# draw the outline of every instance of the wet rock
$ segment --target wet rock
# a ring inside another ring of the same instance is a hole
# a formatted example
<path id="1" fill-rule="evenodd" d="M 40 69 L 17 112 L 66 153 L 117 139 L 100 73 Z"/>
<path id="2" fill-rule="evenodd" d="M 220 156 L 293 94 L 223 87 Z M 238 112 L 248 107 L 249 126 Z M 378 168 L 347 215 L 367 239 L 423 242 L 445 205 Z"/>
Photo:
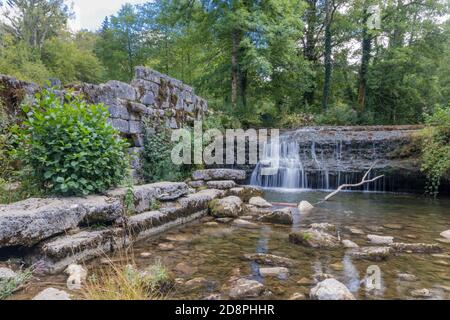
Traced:
<path id="1" fill-rule="evenodd" d="M 275 267 L 271 268 L 260 268 L 259 270 L 259 274 L 263 277 L 277 277 L 280 279 L 287 279 L 289 276 L 289 271 L 287 268 L 283 267 Z"/>
<path id="2" fill-rule="evenodd" d="M 230 196 L 222 199 L 217 199 L 211 202 L 210 207 L 211 212 L 214 217 L 218 218 L 229 217 L 235 218 L 243 213 L 243 205 L 242 200 L 238 197 L 234 196 Z"/>
<path id="3" fill-rule="evenodd" d="M 173 234 L 165 237 L 165 238 L 167 241 L 178 242 L 190 242 L 192 239 L 192 237 L 188 235 L 182 234 Z"/>
<path id="4" fill-rule="evenodd" d="M 184 275 L 189 276 L 197 272 L 198 269 L 195 267 L 191 266 L 184 262 L 180 263 L 175 266 L 175 271 L 179 273 Z"/>
<path id="5" fill-rule="evenodd" d="M 184 285 L 187 289 L 192 290 L 196 290 L 198 289 L 207 287 L 209 284 L 208 280 L 202 277 L 199 277 L 195 278 L 185 282 Z"/>
<path id="6" fill-rule="evenodd" d="M 365 232 L 362 230 L 358 228 L 352 227 L 346 227 L 345 229 L 349 231 L 352 235 L 365 235 Z"/>
<path id="7" fill-rule="evenodd" d="M 432 254 L 431 256 L 436 258 L 443 259 L 450 259 L 450 254 Z"/>
<path id="8" fill-rule="evenodd" d="M 309 278 L 304 277 L 300 279 L 297 283 L 298 285 L 303 286 L 311 286 L 315 284 L 316 283 L 313 279 L 309 279 Z"/>
<path id="9" fill-rule="evenodd" d="M 55 301 L 60 300 L 71 300 L 70 296 L 67 292 L 53 288 L 47 288 L 35 296 L 32 300 L 51 300 Z"/>
<path id="10" fill-rule="evenodd" d="M 346 239 L 347 240 L 342 240 L 342 244 L 344 247 L 345 248 L 359 248 L 358 244 L 357 244 L 354 242 L 350 240 Z"/>
<path id="11" fill-rule="evenodd" d="M 233 221 L 232 225 L 236 227 L 242 228 L 253 229 L 257 229 L 261 227 L 258 224 L 241 219 L 237 219 Z"/>
<path id="12" fill-rule="evenodd" d="M 442 247 L 437 244 L 414 243 L 413 243 L 394 243 L 389 246 L 396 252 L 403 253 L 440 253 L 443 251 Z"/>
<path id="13" fill-rule="evenodd" d="M 142 252 L 141 254 L 140 252 L 140 257 L 143 258 L 149 258 L 153 255 L 151 253 L 147 252 Z"/>
<path id="14" fill-rule="evenodd" d="M 439 290 L 442 290 L 448 293 L 450 292 L 450 286 L 440 285 L 436 285 L 433 287 Z"/>
<path id="15" fill-rule="evenodd" d="M 15 278 L 17 275 L 14 271 L 8 268 L 0 267 L 0 281 L 2 280 L 6 280 Z"/>
<path id="16" fill-rule="evenodd" d="M 433 263 L 440 266 L 444 266 L 446 267 L 450 265 L 447 261 L 441 260 L 437 260 L 439 261 L 433 261 Z"/>
<path id="17" fill-rule="evenodd" d="M 326 223 L 314 223 L 309 226 L 310 229 L 314 229 L 326 232 L 334 232 L 336 231 L 336 227 L 334 224 Z"/>
<path id="18" fill-rule="evenodd" d="M 304 230 L 293 232 L 289 235 L 289 241 L 292 243 L 314 248 L 339 248 L 340 244 L 339 240 L 335 237 L 327 233 L 318 230 L 312 229 L 307 229 L 309 230 Z"/>
<path id="19" fill-rule="evenodd" d="M 394 238 L 390 236 L 385 236 L 371 235 L 367 235 L 368 240 L 371 244 L 378 245 L 389 245 L 393 243 Z"/>
<path id="20" fill-rule="evenodd" d="M 301 214 L 304 214 L 310 212 L 313 208 L 314 210 L 314 206 L 307 201 L 301 201 L 298 207 L 299 210 Z"/>
<path id="21" fill-rule="evenodd" d="M 383 227 L 388 229 L 397 230 L 402 230 L 403 228 L 403 226 L 399 224 L 392 223 L 390 224 L 384 224 Z"/>
<path id="22" fill-rule="evenodd" d="M 272 209 L 270 208 L 260 208 L 252 205 L 246 204 L 245 207 L 246 211 L 250 212 L 248 213 L 255 216 L 260 216 L 268 214 L 272 212 Z"/>
<path id="23" fill-rule="evenodd" d="M 70 264 L 65 271 L 65 273 L 69 276 L 66 282 L 67 288 L 70 290 L 81 290 L 82 286 L 82 284 L 86 281 L 87 275 L 87 271 L 80 265 L 74 264 Z"/>
<path id="24" fill-rule="evenodd" d="M 258 264 L 272 266 L 292 267 L 296 265 L 296 261 L 291 259 L 274 255 L 268 254 L 258 253 L 254 253 L 256 254 L 245 254 L 244 257 L 247 260 L 254 261 L 258 263 Z"/>
<path id="25" fill-rule="evenodd" d="M 222 295 L 220 294 L 212 294 L 208 296 L 203 299 L 204 300 L 215 301 L 222 300 Z"/>
<path id="26" fill-rule="evenodd" d="M 263 222 L 278 224 L 291 225 L 293 224 L 293 217 L 292 210 L 289 208 L 285 208 L 283 209 L 279 209 L 272 212 L 261 217 L 260 220 Z"/>
<path id="27" fill-rule="evenodd" d="M 162 251 L 171 251 L 175 249 L 175 246 L 171 243 L 161 243 L 158 245 L 158 249 Z"/>
<path id="28" fill-rule="evenodd" d="M 340 262 L 335 262 L 337 263 L 330 264 L 330 268 L 336 271 L 340 271 L 344 270 L 344 265 Z"/>
<path id="29" fill-rule="evenodd" d="M 209 227 L 215 227 L 219 225 L 219 223 L 214 221 L 209 221 L 211 222 L 206 222 L 205 225 Z"/>
<path id="30" fill-rule="evenodd" d="M 226 180 L 224 181 L 208 181 L 207 184 L 208 187 L 213 189 L 224 190 L 230 189 L 236 187 L 236 183 L 234 181 L 230 180 Z"/>
<path id="31" fill-rule="evenodd" d="M 417 298 L 430 298 L 432 295 L 429 289 L 424 288 L 422 289 L 417 289 L 410 292 L 411 296 Z"/>
<path id="32" fill-rule="evenodd" d="M 234 299 L 253 298 L 259 297 L 263 294 L 265 289 L 264 285 L 259 282 L 254 280 L 250 280 L 242 278 L 235 282 L 230 290 L 229 294 L 230 298 Z"/>
<path id="33" fill-rule="evenodd" d="M 382 261 L 387 259 L 391 253 L 392 249 L 389 247 L 362 247 L 360 248 L 351 250 L 349 253 L 352 258 L 357 259 L 364 260 L 377 261 Z"/>
<path id="34" fill-rule="evenodd" d="M 334 279 L 335 277 L 333 275 L 324 273 L 318 273 L 313 276 L 315 283 L 321 282 L 328 279 Z"/>
<path id="35" fill-rule="evenodd" d="M 259 208 L 267 208 L 272 207 L 272 204 L 266 201 L 264 198 L 260 197 L 253 197 L 249 200 L 249 204 Z"/>
<path id="36" fill-rule="evenodd" d="M 377 232 L 377 233 L 382 231 L 385 229 L 381 226 L 368 226 L 365 228 L 372 232 Z"/>
<path id="37" fill-rule="evenodd" d="M 314 300 L 355 300 L 355 298 L 345 285 L 334 279 L 328 279 L 321 282 L 311 289 L 310 294 L 310 298 Z"/>
<path id="38" fill-rule="evenodd" d="M 399 273 L 397 276 L 399 280 L 407 282 L 413 282 L 418 281 L 418 279 L 415 275 L 406 273 Z"/>
<path id="39" fill-rule="evenodd" d="M 260 189 L 256 187 L 250 186 L 242 186 L 244 187 L 233 188 L 228 191 L 228 194 L 231 195 L 240 197 L 244 202 L 248 202 L 251 198 L 256 197 L 262 197 L 264 192 Z"/>
<path id="40" fill-rule="evenodd" d="M 302 293 L 297 292 L 293 294 L 289 297 L 289 300 L 305 300 L 306 298 L 304 294 Z"/>
<path id="41" fill-rule="evenodd" d="M 437 239 L 435 240 L 443 244 L 450 244 L 450 239 L 443 238 L 441 239 Z"/>
<path id="42" fill-rule="evenodd" d="M 235 180 L 240 181 L 246 179 L 246 173 L 244 170 L 222 169 L 209 169 L 205 170 L 201 170 L 195 171 L 192 175 L 193 180 L 202 180 L 206 181 L 217 180 Z"/>
<path id="43" fill-rule="evenodd" d="M 120 201 L 101 196 L 90 196 L 85 198 L 57 198 L 37 199 L 33 198 L 8 205 L 0 205 L 0 248 L 8 246 L 17 246 L 17 245 L 30 247 L 45 239 L 75 228 L 82 223 L 86 222 L 113 221 L 120 217 L 123 211 L 123 207 Z"/>
<path id="44" fill-rule="evenodd" d="M 229 223 L 234 220 L 231 218 L 217 218 L 216 221 L 220 223 L 227 224 L 225 223 Z"/>
<path id="45" fill-rule="evenodd" d="M 450 239 L 450 230 L 447 230 L 441 233 L 440 232 L 440 236 L 446 239 Z"/>

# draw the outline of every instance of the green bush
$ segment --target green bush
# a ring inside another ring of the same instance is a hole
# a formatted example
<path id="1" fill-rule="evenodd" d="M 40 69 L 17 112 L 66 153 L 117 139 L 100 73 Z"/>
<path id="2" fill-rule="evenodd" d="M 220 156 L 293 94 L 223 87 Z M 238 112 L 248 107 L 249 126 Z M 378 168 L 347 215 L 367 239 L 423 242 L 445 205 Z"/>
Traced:
<path id="1" fill-rule="evenodd" d="M 316 117 L 316 123 L 320 125 L 353 125 L 358 123 L 358 115 L 356 111 L 349 106 L 341 103 L 337 103 L 337 104 L 330 108 L 326 110 L 326 112 Z"/>
<path id="2" fill-rule="evenodd" d="M 129 164 L 126 148 L 128 146 L 125 141 L 119 138 L 118 133 L 108 122 L 108 113 L 105 107 L 101 105 L 90 105 L 78 98 L 68 95 L 62 98 L 49 91 L 45 91 L 41 94 L 36 95 L 36 102 L 34 106 L 25 106 L 23 111 L 27 114 L 27 118 L 18 132 L 20 151 L 19 155 L 25 167 L 26 174 L 33 179 L 36 184 L 46 192 L 62 195 L 84 195 L 104 191 L 119 184 L 126 175 Z"/>
<path id="3" fill-rule="evenodd" d="M 427 188 L 426 192 L 433 196 L 437 196 L 441 181 L 444 176 L 450 179 L 450 106 L 446 107 L 438 107 L 432 116 L 425 116 L 426 122 L 426 127 L 423 131 L 422 164 L 422 171 L 424 171 L 427 176 Z"/>

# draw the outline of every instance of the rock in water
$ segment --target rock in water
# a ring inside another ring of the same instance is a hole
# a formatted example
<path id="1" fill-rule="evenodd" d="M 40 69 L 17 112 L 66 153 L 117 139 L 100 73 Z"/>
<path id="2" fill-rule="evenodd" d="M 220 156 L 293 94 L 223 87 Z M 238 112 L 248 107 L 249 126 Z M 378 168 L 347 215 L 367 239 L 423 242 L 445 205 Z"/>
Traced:
<path id="1" fill-rule="evenodd" d="M 241 219 L 237 219 L 233 221 L 232 225 L 240 228 L 255 229 L 259 228 L 261 227 L 257 224 L 250 222 L 246 220 Z"/>
<path id="2" fill-rule="evenodd" d="M 210 209 L 213 216 L 217 218 L 223 218 L 230 217 L 235 218 L 239 216 L 243 211 L 243 204 L 242 200 L 238 197 L 234 196 L 230 196 L 225 198 L 213 200 L 210 205 Z"/>
<path id="3" fill-rule="evenodd" d="M 250 186 L 242 186 L 244 187 L 233 188 L 228 191 L 229 195 L 237 196 L 241 198 L 244 202 L 248 202 L 252 197 L 260 197 L 264 196 L 262 190 L 256 187 Z"/>
<path id="4" fill-rule="evenodd" d="M 69 275 L 68 279 L 67 280 L 67 288 L 70 290 L 80 290 L 82 287 L 82 283 L 86 280 L 87 276 L 87 271 L 80 265 L 74 264 L 70 264 L 65 271 L 65 273 Z"/>
<path id="5" fill-rule="evenodd" d="M 296 265 L 296 261 L 291 259 L 269 254 L 257 253 L 255 254 L 245 254 L 244 257 L 247 260 L 255 261 L 256 262 L 263 265 L 275 266 L 292 267 Z"/>
<path id="6" fill-rule="evenodd" d="M 305 298 L 306 298 L 304 294 L 298 292 L 293 294 L 292 294 L 289 299 L 290 300 L 305 300 Z"/>
<path id="7" fill-rule="evenodd" d="M 272 212 L 261 217 L 260 219 L 261 221 L 270 223 L 279 224 L 292 225 L 293 223 L 293 216 L 292 212 L 290 208 L 285 208 L 283 209 L 275 210 Z"/>
<path id="8" fill-rule="evenodd" d="M 356 259 L 375 261 L 379 261 L 386 260 L 389 256 L 392 250 L 390 247 L 361 247 L 363 248 L 354 249 L 350 252 L 350 256 Z"/>
<path id="9" fill-rule="evenodd" d="M 310 225 L 309 228 L 318 230 L 328 232 L 334 232 L 336 231 L 336 227 L 334 224 L 326 223 L 314 223 Z"/>
<path id="10" fill-rule="evenodd" d="M 264 290 L 264 285 L 259 282 L 254 280 L 249 280 L 243 278 L 236 281 L 233 286 L 230 290 L 229 294 L 230 298 L 234 299 L 253 298 L 259 297 L 263 294 Z"/>
<path id="11" fill-rule="evenodd" d="M 406 273 L 399 273 L 397 276 L 399 280 L 407 282 L 414 282 L 418 280 L 418 279 L 415 275 Z"/>
<path id="12" fill-rule="evenodd" d="M 450 230 L 447 230 L 445 231 L 441 233 L 440 232 L 440 236 L 441 236 L 446 239 L 450 239 Z"/>
<path id="13" fill-rule="evenodd" d="M 443 251 L 442 247 L 437 244 L 414 243 L 394 243 L 389 246 L 396 252 L 400 252 L 400 253 L 404 252 L 409 253 L 407 252 L 416 253 L 440 253 Z"/>
<path id="14" fill-rule="evenodd" d="M 338 281 L 334 279 L 326 279 L 318 284 L 313 288 L 311 289 L 310 294 L 310 298 L 314 300 L 355 300 L 355 298 L 345 285 Z"/>
<path id="15" fill-rule="evenodd" d="M 411 296 L 415 297 L 416 298 L 428 298 L 432 296 L 432 295 L 429 289 L 423 288 L 425 289 L 419 289 L 411 291 Z"/>
<path id="16" fill-rule="evenodd" d="M 345 248 L 359 248 L 358 244 L 357 244 L 354 242 L 350 240 L 346 239 L 347 240 L 342 240 L 342 244 L 344 247 Z"/>
<path id="17" fill-rule="evenodd" d="M 289 276 L 289 271 L 287 268 L 283 267 L 275 267 L 271 268 L 261 268 L 260 267 L 259 272 L 262 277 L 277 277 L 280 279 L 287 279 Z"/>
<path id="18" fill-rule="evenodd" d="M 271 204 L 261 197 L 253 197 L 249 200 L 249 204 L 255 206 L 259 208 L 267 208 L 272 207 L 272 204 Z"/>
<path id="19" fill-rule="evenodd" d="M 390 236 L 385 236 L 371 235 L 367 235 L 367 237 L 370 243 L 376 245 L 389 245 L 393 243 L 394 238 Z"/>
<path id="20" fill-rule="evenodd" d="M 47 288 L 34 297 L 32 300 L 51 300 L 55 301 L 60 300 L 71 300 L 70 296 L 67 292 L 53 288 Z"/>
<path id="21" fill-rule="evenodd" d="M 318 230 L 312 229 L 304 230 L 294 232 L 289 235 L 289 241 L 295 244 L 303 245 L 307 247 L 318 248 L 336 248 L 340 246 L 339 240 L 335 237 L 327 233 Z"/>
<path id="22" fill-rule="evenodd" d="M 298 208 L 300 211 L 300 213 L 306 213 L 314 209 L 314 206 L 307 201 L 301 201 L 298 207 Z"/>

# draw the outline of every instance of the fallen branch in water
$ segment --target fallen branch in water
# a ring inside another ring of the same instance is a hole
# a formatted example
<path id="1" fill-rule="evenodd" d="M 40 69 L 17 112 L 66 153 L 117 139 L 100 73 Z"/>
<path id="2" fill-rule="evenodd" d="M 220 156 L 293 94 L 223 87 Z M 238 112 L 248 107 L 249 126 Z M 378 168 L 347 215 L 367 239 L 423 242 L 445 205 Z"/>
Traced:
<path id="1" fill-rule="evenodd" d="M 338 187 L 338 189 L 327 196 L 325 197 L 323 201 L 327 201 L 334 196 L 344 189 L 346 188 L 357 187 L 364 185 L 364 184 L 373 182 L 384 177 L 384 175 L 381 175 L 372 179 L 368 180 L 367 179 L 367 178 L 374 167 L 377 163 L 376 161 L 369 169 L 365 174 L 360 182 L 356 184 L 344 184 Z"/>

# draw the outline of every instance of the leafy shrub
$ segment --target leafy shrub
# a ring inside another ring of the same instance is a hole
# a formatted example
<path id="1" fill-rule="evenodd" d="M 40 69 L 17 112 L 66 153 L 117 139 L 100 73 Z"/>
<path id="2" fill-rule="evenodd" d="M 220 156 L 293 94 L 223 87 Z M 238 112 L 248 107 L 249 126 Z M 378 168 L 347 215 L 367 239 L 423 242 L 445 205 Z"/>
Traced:
<path id="1" fill-rule="evenodd" d="M 318 115 L 316 119 L 316 123 L 320 125 L 352 125 L 358 123 L 358 115 L 356 111 L 349 106 L 345 104 L 341 103 L 337 103 L 335 106 L 328 108 L 324 114 Z"/>
<path id="2" fill-rule="evenodd" d="M 426 192 L 433 196 L 437 196 L 442 177 L 450 178 L 450 106 L 446 107 L 439 107 L 435 110 L 434 114 L 430 116 L 426 115 L 425 118 L 426 127 L 423 131 L 422 166 L 422 171 L 424 171 L 427 176 L 427 188 Z"/>
<path id="3" fill-rule="evenodd" d="M 33 274 L 33 270 L 31 268 L 23 271 L 17 272 L 15 277 L 11 278 L 0 279 L 0 300 L 3 300 L 7 298 L 13 294 L 18 290 L 32 278 Z"/>
<path id="4" fill-rule="evenodd" d="M 279 121 L 279 126 L 284 129 L 284 128 L 289 129 L 294 129 L 299 128 L 304 126 L 308 126 L 313 124 L 314 120 L 313 116 L 311 115 L 300 113 L 283 113 Z"/>
<path id="5" fill-rule="evenodd" d="M 78 98 L 68 95 L 62 98 L 49 91 L 44 91 L 42 95 L 36 94 L 36 102 L 34 106 L 25 106 L 24 110 L 27 114 L 27 118 L 18 133 L 21 149 L 19 156 L 26 168 L 26 172 L 38 186 L 53 194 L 68 195 L 86 195 L 92 193 L 104 191 L 119 184 L 125 176 L 128 168 L 128 159 L 126 151 L 127 143 L 120 139 L 117 131 L 108 122 L 108 113 L 105 107 L 101 105 L 90 105 Z"/>

